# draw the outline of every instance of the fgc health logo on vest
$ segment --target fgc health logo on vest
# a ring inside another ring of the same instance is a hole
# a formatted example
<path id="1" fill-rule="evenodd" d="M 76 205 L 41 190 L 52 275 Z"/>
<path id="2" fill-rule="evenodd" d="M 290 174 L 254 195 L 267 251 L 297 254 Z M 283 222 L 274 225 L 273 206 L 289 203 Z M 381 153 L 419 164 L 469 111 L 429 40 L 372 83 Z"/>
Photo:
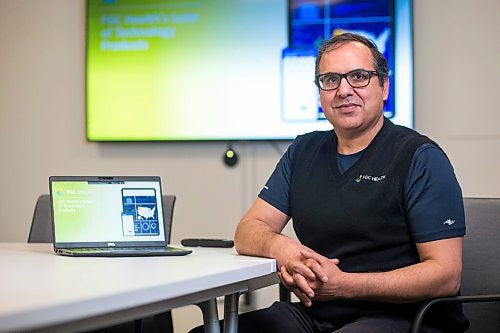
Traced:
<path id="1" fill-rule="evenodd" d="M 356 183 L 360 183 L 364 181 L 374 182 L 378 182 L 384 180 L 386 177 L 386 175 L 376 176 L 368 175 L 364 175 L 360 174 L 355 180 Z"/>

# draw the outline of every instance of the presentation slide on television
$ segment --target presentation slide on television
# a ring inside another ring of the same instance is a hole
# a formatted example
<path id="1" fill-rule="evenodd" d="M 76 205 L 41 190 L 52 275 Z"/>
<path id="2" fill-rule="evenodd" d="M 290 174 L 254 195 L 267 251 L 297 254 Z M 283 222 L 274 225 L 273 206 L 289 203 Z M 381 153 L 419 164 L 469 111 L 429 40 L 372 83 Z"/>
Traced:
<path id="1" fill-rule="evenodd" d="M 396 123 L 413 127 L 411 27 L 411 0 L 348 0 L 344 1 L 270 0 L 265 1 L 243 0 L 204 0 L 190 1 L 89 0 L 88 4 L 87 29 L 87 138 L 92 141 L 219 140 L 243 140 L 292 139 L 305 132 L 332 129 L 331 124 L 326 120 L 319 102 L 319 92 L 314 83 L 315 59 L 319 45 L 333 34 L 356 32 L 373 40 L 388 59 L 390 72 L 391 90 L 384 114 Z"/>
<path id="2" fill-rule="evenodd" d="M 62 181 L 52 183 L 52 193 L 56 240 L 60 242 L 79 242 L 83 241 L 104 242 L 114 241 L 119 242 L 128 242 L 137 240 L 156 241 L 164 241 L 163 230 L 163 223 L 161 207 L 161 192 L 157 182 L 124 182 L 120 181 L 100 182 L 82 182 Z"/>

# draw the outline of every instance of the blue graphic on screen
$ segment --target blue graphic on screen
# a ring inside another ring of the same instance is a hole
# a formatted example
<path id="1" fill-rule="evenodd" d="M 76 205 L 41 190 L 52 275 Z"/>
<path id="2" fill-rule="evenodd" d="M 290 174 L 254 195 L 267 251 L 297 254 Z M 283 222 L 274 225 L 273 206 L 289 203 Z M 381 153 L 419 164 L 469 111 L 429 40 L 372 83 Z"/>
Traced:
<path id="1" fill-rule="evenodd" d="M 348 0 L 344 1 L 332 0 L 317 1 L 305 0 L 289 0 L 289 45 L 282 53 L 282 99 L 283 103 L 282 116 L 286 121 L 297 121 L 325 119 L 319 101 L 319 94 L 316 88 L 310 84 L 314 77 L 315 56 L 320 45 L 331 36 L 347 32 L 357 33 L 373 41 L 386 58 L 388 63 L 390 81 L 394 82 L 394 28 L 394 0 Z M 385 116 L 391 118 L 395 116 L 394 97 L 394 84 L 391 83 L 389 97 L 384 112 Z"/>
<path id="2" fill-rule="evenodd" d="M 147 189 L 129 188 L 124 188 L 122 191 L 122 197 L 123 207 L 122 220 L 123 232 L 124 236 L 154 236 L 159 235 L 159 225 L 157 205 L 156 192 L 154 188 Z"/>

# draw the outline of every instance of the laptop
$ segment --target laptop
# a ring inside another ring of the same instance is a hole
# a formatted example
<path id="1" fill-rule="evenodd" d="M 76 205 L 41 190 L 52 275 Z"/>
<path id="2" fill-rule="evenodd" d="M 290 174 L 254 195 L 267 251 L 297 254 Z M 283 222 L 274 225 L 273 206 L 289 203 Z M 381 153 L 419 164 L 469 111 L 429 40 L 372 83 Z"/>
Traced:
<path id="1" fill-rule="evenodd" d="M 187 249 L 168 246 L 166 234 L 170 231 L 165 229 L 163 219 L 162 194 L 160 177 L 152 176 L 131 176 L 109 177 L 87 176 L 50 176 L 49 183 L 54 241 L 54 250 L 56 254 L 71 256 L 102 256 L 107 257 L 140 256 L 172 256 L 187 255 L 193 251 Z"/>

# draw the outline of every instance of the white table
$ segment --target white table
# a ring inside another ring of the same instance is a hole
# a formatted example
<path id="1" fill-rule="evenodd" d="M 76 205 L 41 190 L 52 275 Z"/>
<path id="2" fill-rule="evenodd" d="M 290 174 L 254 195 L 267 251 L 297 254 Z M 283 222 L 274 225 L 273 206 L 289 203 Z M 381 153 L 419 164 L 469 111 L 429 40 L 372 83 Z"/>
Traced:
<path id="1" fill-rule="evenodd" d="M 163 312 L 170 309 L 191 304 L 198 304 L 202 308 L 206 331 L 219 332 L 216 297 L 225 296 L 225 323 L 224 332 L 236 332 L 237 325 L 238 297 L 240 293 L 264 287 L 278 282 L 275 261 L 271 259 L 250 257 L 237 255 L 234 249 L 193 248 L 193 253 L 187 256 L 175 257 L 87 258 L 66 257 L 55 255 L 50 244 L 0 243 L 0 332 L 48 330 L 58 332 L 95 329 Z"/>

